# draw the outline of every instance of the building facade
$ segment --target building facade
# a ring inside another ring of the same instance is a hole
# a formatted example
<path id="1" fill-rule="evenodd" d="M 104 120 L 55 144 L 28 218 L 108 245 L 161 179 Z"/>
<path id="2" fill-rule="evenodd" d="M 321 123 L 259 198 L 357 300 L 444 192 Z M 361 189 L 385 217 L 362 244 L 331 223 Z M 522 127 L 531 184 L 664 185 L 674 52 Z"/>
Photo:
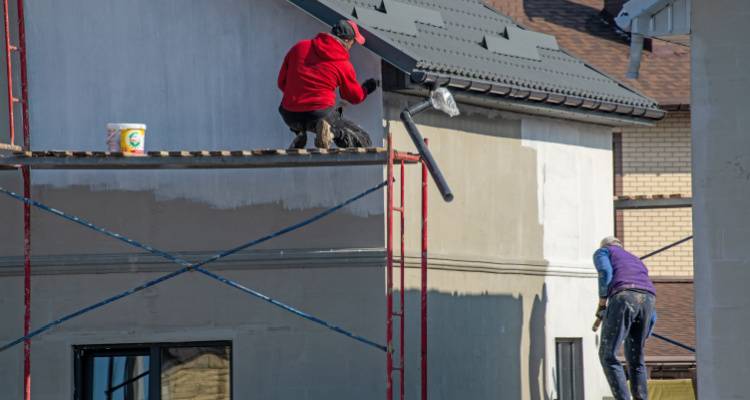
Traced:
<path id="1" fill-rule="evenodd" d="M 596 276 L 589 255 L 600 238 L 613 231 L 612 126 L 652 124 L 660 114 L 646 99 L 554 49 L 546 36 L 535 50 L 554 74 L 558 68 L 582 74 L 580 81 L 595 80 L 597 88 L 570 86 L 582 94 L 558 101 L 550 91 L 543 100 L 520 80 L 510 91 L 488 82 L 484 91 L 455 72 L 434 75 L 454 90 L 463 114 L 453 119 L 430 110 L 416 118 L 457 197 L 445 204 L 430 184 L 429 321 L 429 390 L 432 398 L 601 398 L 609 393 L 597 359 L 596 335 L 590 330 L 596 298 Z M 148 149 L 283 148 L 292 138 L 275 111 L 280 98 L 274 79 L 286 50 L 298 40 L 328 29 L 321 16 L 283 1 L 158 2 L 36 2 L 27 9 L 32 148 L 103 149 L 107 121 L 146 122 Z M 380 398 L 385 395 L 384 354 L 191 272 L 62 325 L 33 341 L 32 390 L 35 399 L 60 399 L 119 390 L 163 399 L 209 393 L 206 398 L 294 398 Z M 33 198 L 122 234 L 196 260 L 299 221 L 383 181 L 385 169 L 376 166 L 277 170 L 153 171 L 33 171 Z M 380 191 L 309 227 L 212 266 L 212 270 L 380 343 L 385 343 L 385 195 Z M 32 326 L 37 327 L 64 314 L 171 271 L 177 267 L 35 210 L 33 216 Z M 3 197 L 0 201 L 0 282 L 3 343 L 22 334 L 22 206 Z M 405 106 L 421 99 L 416 88 L 394 85 L 344 112 L 371 133 L 374 143 L 381 144 L 389 130 L 398 149 L 412 149 L 398 115 Z M 351 56 L 360 78 L 387 78 L 401 58 L 417 50 L 381 32 L 373 19 L 360 21 L 371 41 L 370 49 L 355 48 Z M 407 166 L 407 248 L 406 314 L 417 316 L 419 236 L 419 169 Z M 1 352 L 0 399 L 20 398 L 23 386 L 22 348 Z M 416 398 L 420 386 L 417 318 L 407 320 L 406 396 Z M 402 4 L 443 13 L 446 45 L 430 59 L 451 61 L 450 39 L 460 43 L 469 33 L 454 29 L 453 12 L 438 2 Z M 648 105 L 638 117 L 626 113 L 624 105 L 596 104 L 581 95 L 592 90 L 612 91 L 629 102 Z M 496 19 L 514 30 L 507 17 L 468 1 L 484 21 Z M 18 172 L 1 172 L 0 186 L 19 191 Z M 337 11 L 352 5 L 339 0 L 315 2 Z M 417 39 L 433 33 L 433 26 L 419 21 Z M 146 367 L 160 369 L 154 380 L 142 383 Z M 178 383 L 201 377 L 207 387 L 187 387 Z M 515 60 L 519 74 L 535 70 Z"/>

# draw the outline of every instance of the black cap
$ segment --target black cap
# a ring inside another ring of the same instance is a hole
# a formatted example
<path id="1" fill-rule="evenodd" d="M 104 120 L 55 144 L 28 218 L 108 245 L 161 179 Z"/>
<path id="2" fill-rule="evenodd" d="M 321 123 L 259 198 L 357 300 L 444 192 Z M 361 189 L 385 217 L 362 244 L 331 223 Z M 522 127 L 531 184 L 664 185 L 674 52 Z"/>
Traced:
<path id="1" fill-rule="evenodd" d="M 354 29 L 352 27 L 346 20 L 342 19 L 332 26 L 331 30 L 331 34 L 345 40 L 350 40 L 354 39 L 355 35 Z"/>
<path id="2" fill-rule="evenodd" d="M 337 23 L 333 25 L 331 30 L 331 34 L 341 39 L 348 40 L 354 40 L 361 45 L 365 43 L 365 39 L 360 33 L 357 25 L 354 21 L 341 19 Z"/>

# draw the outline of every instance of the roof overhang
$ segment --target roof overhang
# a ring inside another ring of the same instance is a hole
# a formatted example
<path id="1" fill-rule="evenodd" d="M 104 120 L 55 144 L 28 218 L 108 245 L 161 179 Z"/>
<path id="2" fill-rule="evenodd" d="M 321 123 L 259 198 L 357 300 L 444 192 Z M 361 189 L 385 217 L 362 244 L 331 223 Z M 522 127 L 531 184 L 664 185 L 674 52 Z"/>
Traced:
<path id="1" fill-rule="evenodd" d="M 457 100 L 464 103 L 490 108 L 612 126 L 628 126 L 635 125 L 652 126 L 655 122 L 665 116 L 665 112 L 657 108 L 643 108 L 611 103 L 578 97 L 536 91 L 479 80 L 469 80 L 420 70 L 418 59 L 386 38 L 379 35 L 364 26 L 359 27 L 366 40 L 365 47 L 376 54 L 389 64 L 409 76 L 420 75 L 419 79 L 406 79 L 407 85 L 393 90 L 399 93 L 425 95 L 430 87 L 438 86 L 448 86 L 452 89 Z M 316 19 L 330 26 L 339 20 L 351 18 L 346 10 L 338 10 L 318 0 L 286 0 Z"/>

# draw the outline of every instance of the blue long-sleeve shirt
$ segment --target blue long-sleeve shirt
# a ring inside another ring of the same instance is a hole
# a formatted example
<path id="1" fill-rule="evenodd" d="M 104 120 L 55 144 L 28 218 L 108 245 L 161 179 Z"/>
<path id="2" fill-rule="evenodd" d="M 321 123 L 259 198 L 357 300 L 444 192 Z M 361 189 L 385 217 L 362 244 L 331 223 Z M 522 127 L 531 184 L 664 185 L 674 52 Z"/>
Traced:
<path id="1" fill-rule="evenodd" d="M 594 264 L 598 273 L 598 292 L 600 298 L 606 298 L 608 294 L 608 289 L 613 277 L 613 270 L 610 259 L 610 252 L 607 247 L 600 248 L 594 253 L 593 258 Z"/>

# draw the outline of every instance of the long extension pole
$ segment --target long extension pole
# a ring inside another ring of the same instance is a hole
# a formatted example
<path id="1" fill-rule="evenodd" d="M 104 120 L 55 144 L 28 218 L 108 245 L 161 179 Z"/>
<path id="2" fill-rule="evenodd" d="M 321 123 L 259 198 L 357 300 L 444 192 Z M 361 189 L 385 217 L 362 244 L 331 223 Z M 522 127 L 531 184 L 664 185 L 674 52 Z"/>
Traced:
<path id="1" fill-rule="evenodd" d="M 427 400 L 427 262 L 428 240 L 428 227 L 427 223 L 428 209 L 428 171 L 427 164 L 422 160 L 422 201 L 421 232 L 422 236 L 421 243 L 421 400 Z M 423 140 L 426 148 L 428 144 L 428 139 Z"/>
<path id="2" fill-rule="evenodd" d="M 388 149 L 387 180 L 387 216 L 386 281 L 386 305 L 387 309 L 386 318 L 386 367 L 387 371 L 386 400 L 393 400 L 393 313 L 393 213 L 394 209 L 393 186 L 394 173 L 393 175 L 394 159 L 392 136 L 388 131 L 387 143 Z"/>

